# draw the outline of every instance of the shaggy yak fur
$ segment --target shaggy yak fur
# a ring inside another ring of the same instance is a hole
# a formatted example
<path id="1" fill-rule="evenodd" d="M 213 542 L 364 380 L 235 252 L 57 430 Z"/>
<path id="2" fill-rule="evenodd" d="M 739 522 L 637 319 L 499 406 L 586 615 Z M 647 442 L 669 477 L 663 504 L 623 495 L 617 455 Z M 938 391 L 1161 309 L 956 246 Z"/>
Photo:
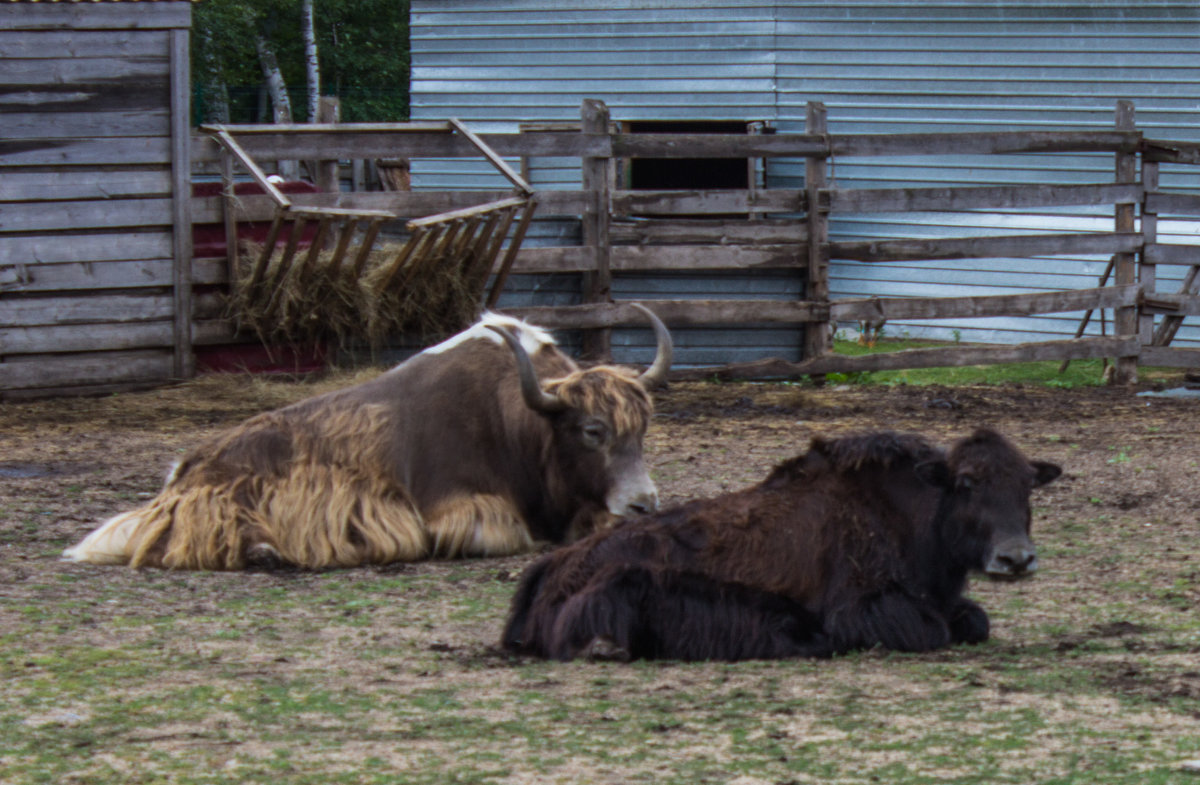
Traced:
<path id="1" fill-rule="evenodd" d="M 970 570 L 1016 579 L 1037 569 L 1030 533 L 1030 491 L 1062 473 L 1058 465 L 1028 459 L 996 432 L 982 428 L 944 452 L 917 436 L 886 432 L 831 440 L 815 439 L 807 452 L 776 467 L 763 482 L 747 489 L 629 520 L 544 556 L 523 573 L 502 640 L 508 651 L 561 659 L 580 657 L 702 659 L 728 660 L 828 655 L 876 646 L 905 651 L 924 651 L 960 642 L 981 642 L 990 635 L 987 613 L 963 594 Z"/>
<path id="2" fill-rule="evenodd" d="M 260 415 L 193 448 L 171 473 L 161 493 L 143 507 L 114 517 L 64 554 L 67 558 L 97 563 L 187 569 L 230 570 L 256 566 L 339 567 L 437 557 L 504 555 L 531 549 L 535 540 L 572 541 L 624 514 L 654 511 L 658 497 L 643 460 L 642 445 L 652 408 L 647 389 L 662 379 L 670 360 L 670 338 L 661 322 L 648 312 L 659 340 L 659 360 L 641 376 L 628 369 L 604 365 L 580 371 L 543 330 L 491 313 L 471 329 L 421 353 L 371 381 Z"/>

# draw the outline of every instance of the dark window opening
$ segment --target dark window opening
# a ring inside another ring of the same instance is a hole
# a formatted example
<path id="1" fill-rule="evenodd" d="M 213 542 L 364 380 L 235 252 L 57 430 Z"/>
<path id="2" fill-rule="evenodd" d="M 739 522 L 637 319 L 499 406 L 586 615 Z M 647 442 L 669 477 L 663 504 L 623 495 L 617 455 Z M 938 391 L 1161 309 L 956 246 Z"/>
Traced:
<path id="1" fill-rule="evenodd" d="M 628 187 L 633 190 L 720 189 L 746 189 L 750 187 L 751 162 L 744 158 L 690 158 L 650 159 L 630 159 L 627 170 Z M 752 125 L 744 121 L 630 121 L 624 125 L 628 133 L 718 134 L 747 134 Z"/>

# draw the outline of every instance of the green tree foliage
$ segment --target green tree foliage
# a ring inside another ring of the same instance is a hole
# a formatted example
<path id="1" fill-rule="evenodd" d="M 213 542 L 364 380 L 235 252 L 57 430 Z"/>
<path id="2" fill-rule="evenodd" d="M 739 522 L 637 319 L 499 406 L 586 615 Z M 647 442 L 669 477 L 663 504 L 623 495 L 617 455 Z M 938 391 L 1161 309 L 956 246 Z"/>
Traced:
<path id="1" fill-rule="evenodd" d="M 299 0 L 207 0 L 194 6 L 191 61 L 195 100 L 193 110 L 197 122 L 204 121 L 221 99 L 215 94 L 223 85 L 228 94 L 230 122 L 269 122 L 272 114 L 263 89 L 263 75 L 253 46 L 256 32 L 264 36 L 277 54 L 298 121 L 304 121 L 305 83 Z M 320 58 L 322 94 L 340 97 L 342 120 L 349 122 L 380 122 L 408 120 L 409 108 L 409 3 L 405 0 L 315 0 L 315 22 Z"/>

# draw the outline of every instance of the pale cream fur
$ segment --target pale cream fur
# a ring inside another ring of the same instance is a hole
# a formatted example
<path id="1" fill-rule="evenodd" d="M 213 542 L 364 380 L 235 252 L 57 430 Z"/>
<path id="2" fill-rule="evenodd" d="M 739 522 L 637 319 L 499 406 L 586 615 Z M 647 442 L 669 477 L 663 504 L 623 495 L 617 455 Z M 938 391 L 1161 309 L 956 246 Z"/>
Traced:
<path id="1" fill-rule="evenodd" d="M 290 441 L 291 455 L 279 464 L 283 472 L 237 472 L 203 457 L 170 479 L 158 496 L 142 508 L 113 518 L 63 556 L 94 563 L 190 569 L 230 570 L 244 568 L 246 550 L 262 544 L 286 563 L 308 568 L 413 560 L 429 556 L 431 542 L 420 515 L 405 492 L 386 476 L 381 440 L 369 436 L 380 433 L 385 415 L 383 408 L 370 406 L 304 415 L 271 413 L 254 419 L 197 451 L 201 455 L 216 455 L 239 439 L 254 439 L 257 431 L 285 433 Z M 233 478 L 215 482 L 205 476 L 210 470 Z"/>
<path id="2" fill-rule="evenodd" d="M 526 525 L 511 501 L 497 495 L 476 494 L 448 499 L 432 510 L 427 517 L 427 524 L 432 540 L 432 554 L 439 557 L 480 557 L 508 555 L 527 551 L 533 548 L 533 541 Z"/>

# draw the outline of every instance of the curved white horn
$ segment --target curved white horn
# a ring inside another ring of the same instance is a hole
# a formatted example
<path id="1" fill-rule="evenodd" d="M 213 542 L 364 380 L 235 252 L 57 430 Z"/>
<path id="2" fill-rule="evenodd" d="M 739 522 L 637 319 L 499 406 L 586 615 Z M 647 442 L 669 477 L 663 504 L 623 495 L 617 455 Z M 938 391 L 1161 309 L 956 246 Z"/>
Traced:
<path id="1" fill-rule="evenodd" d="M 652 365 L 637 378 L 642 387 L 648 390 L 665 383 L 672 360 L 673 344 L 669 331 L 663 322 L 649 309 L 639 303 L 632 303 L 632 307 L 640 311 L 647 316 L 653 327 L 657 341 L 657 348 L 656 357 Z"/>
<path id="2" fill-rule="evenodd" d="M 543 390 L 529 355 L 516 337 L 505 328 L 490 324 L 486 326 L 501 336 L 512 351 L 517 362 L 521 391 L 527 406 L 534 411 L 549 414 L 563 411 L 567 406 L 560 398 Z"/>

